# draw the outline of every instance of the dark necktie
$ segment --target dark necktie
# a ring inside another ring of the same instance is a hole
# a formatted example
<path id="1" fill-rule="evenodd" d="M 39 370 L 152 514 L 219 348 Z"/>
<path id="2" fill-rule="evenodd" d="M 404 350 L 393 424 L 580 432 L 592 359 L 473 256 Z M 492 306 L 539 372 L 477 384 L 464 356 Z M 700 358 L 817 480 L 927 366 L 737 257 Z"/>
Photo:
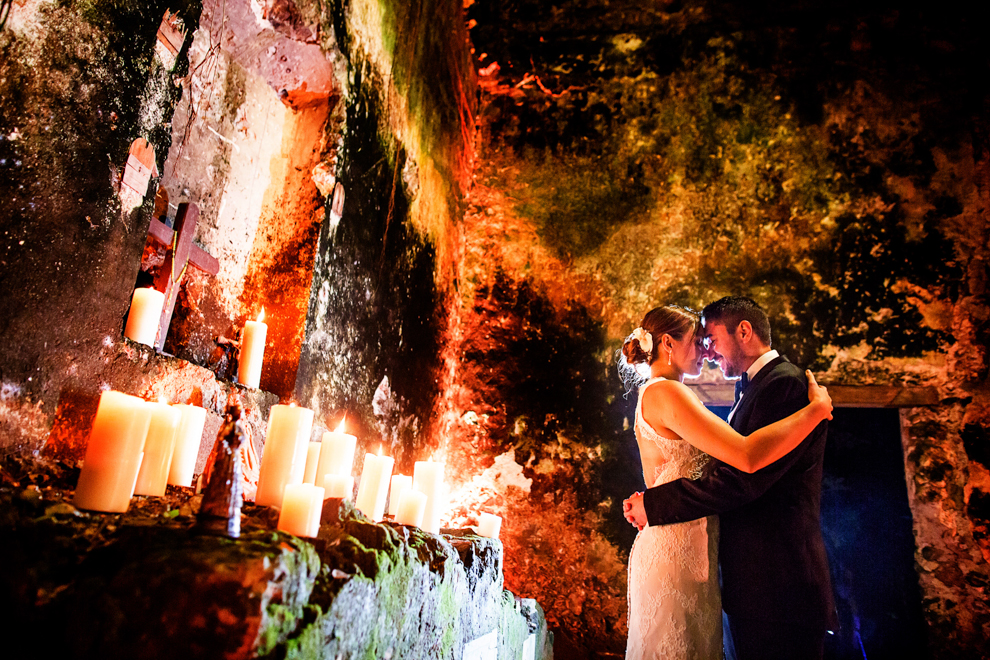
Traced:
<path id="1" fill-rule="evenodd" d="M 735 384 L 734 397 L 734 403 L 738 403 L 738 402 L 749 383 L 749 378 L 748 373 L 743 372 L 741 378 L 737 380 Z"/>

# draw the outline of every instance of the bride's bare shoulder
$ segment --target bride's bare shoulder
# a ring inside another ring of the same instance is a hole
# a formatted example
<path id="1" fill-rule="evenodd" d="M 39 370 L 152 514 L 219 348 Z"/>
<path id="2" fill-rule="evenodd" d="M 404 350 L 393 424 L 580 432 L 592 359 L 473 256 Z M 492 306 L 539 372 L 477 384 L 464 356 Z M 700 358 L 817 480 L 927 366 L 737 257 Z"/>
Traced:
<path id="1" fill-rule="evenodd" d="M 644 400 L 649 400 L 667 397 L 679 398 L 692 393 L 690 389 L 682 383 L 675 380 L 661 379 L 648 384 L 644 389 L 642 393 Z"/>

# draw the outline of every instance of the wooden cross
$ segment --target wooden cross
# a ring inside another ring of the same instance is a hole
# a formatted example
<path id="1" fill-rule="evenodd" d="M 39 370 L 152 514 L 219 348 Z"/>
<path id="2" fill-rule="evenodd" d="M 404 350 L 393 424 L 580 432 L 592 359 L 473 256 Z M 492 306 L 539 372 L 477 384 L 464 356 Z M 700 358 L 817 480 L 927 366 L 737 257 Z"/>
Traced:
<path id="1" fill-rule="evenodd" d="M 213 276 L 219 272 L 219 261 L 192 242 L 195 234 L 199 215 L 199 208 L 194 203 L 182 203 L 178 206 L 173 229 L 152 217 L 148 235 L 169 248 L 165 261 L 155 281 L 154 288 L 164 293 L 165 297 L 155 348 L 162 352 L 181 283 L 189 264 Z"/>

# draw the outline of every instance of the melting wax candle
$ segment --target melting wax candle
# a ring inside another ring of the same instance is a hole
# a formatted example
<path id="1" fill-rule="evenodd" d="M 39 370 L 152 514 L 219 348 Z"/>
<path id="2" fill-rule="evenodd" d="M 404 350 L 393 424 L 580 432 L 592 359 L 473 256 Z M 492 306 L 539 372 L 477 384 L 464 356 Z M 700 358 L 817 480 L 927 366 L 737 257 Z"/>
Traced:
<path id="1" fill-rule="evenodd" d="M 350 475 L 327 474 L 324 478 L 325 498 L 340 498 L 349 500 L 353 499 L 354 477 Z"/>
<path id="2" fill-rule="evenodd" d="M 412 477 L 404 475 L 398 474 L 393 476 L 392 475 L 389 496 L 389 505 L 388 514 L 395 516 L 397 513 L 400 499 L 403 492 L 412 487 Z"/>
<path id="3" fill-rule="evenodd" d="M 257 493 L 255 503 L 260 506 L 280 506 L 283 493 L 287 484 L 299 484 L 303 481 L 308 445 L 311 434 L 314 414 L 312 410 L 297 406 L 277 404 L 271 407 L 268 430 L 262 455 Z"/>
<path id="4" fill-rule="evenodd" d="M 479 535 L 495 539 L 499 538 L 500 529 L 502 521 L 502 517 L 485 512 L 483 512 L 478 515 L 479 523 L 476 529 Z"/>
<path id="5" fill-rule="evenodd" d="M 355 506 L 368 517 L 376 522 L 380 522 L 383 518 L 389 483 L 394 461 L 393 457 L 379 456 L 369 453 L 366 456 Z"/>
<path id="6" fill-rule="evenodd" d="M 144 448 L 144 453 L 134 490 L 135 494 L 163 497 L 165 493 L 167 480 L 175 446 L 176 436 L 182 416 L 181 411 L 163 402 L 148 403 L 152 410 L 150 425 Z"/>
<path id="7" fill-rule="evenodd" d="M 335 431 L 328 431 L 323 434 L 318 465 L 315 478 L 315 483 L 320 484 L 326 475 L 332 474 L 344 476 L 352 473 L 356 440 L 355 436 L 344 432 L 344 419 Z"/>
<path id="8" fill-rule="evenodd" d="M 134 291 L 124 333 L 126 337 L 136 342 L 151 346 L 155 345 L 165 299 L 165 294 L 152 288 L 139 288 Z"/>
<path id="9" fill-rule="evenodd" d="M 256 321 L 247 321 L 244 326 L 239 353 L 238 372 L 238 382 L 250 388 L 259 388 L 268 326 L 263 322 L 264 316 L 263 308 Z"/>
<path id="10" fill-rule="evenodd" d="M 152 408 L 147 402 L 139 398 L 114 391 L 103 391 L 88 442 L 83 465 L 74 497 L 75 506 L 82 509 L 119 513 L 126 512 L 134 488 L 152 415 Z"/>
<path id="11" fill-rule="evenodd" d="M 167 483 L 190 488 L 203 436 L 206 417 L 206 412 L 204 408 L 197 406 L 182 404 L 176 404 L 172 407 L 180 411 L 181 418 L 176 434 L 175 448 L 169 470 Z"/>
<path id="12" fill-rule="evenodd" d="M 418 527 L 422 526 L 423 518 L 427 503 L 427 495 L 411 488 L 402 491 L 397 501 L 395 517 L 395 522 L 400 524 L 416 526 Z"/>
<path id="13" fill-rule="evenodd" d="M 431 533 L 438 534 L 440 527 L 440 518 L 444 502 L 443 481 L 444 464 L 432 461 L 419 461 L 415 463 L 412 488 L 423 493 L 427 496 L 427 502 L 421 527 Z"/>
<path id="14" fill-rule="evenodd" d="M 309 442 L 305 465 L 303 482 L 316 485 L 316 476 L 321 446 L 321 442 Z"/>
<path id="15" fill-rule="evenodd" d="M 281 530 L 302 537 L 314 538 L 319 534 L 320 519 L 324 497 L 324 488 L 304 483 L 286 485 L 283 493 L 281 509 L 277 526 Z"/>

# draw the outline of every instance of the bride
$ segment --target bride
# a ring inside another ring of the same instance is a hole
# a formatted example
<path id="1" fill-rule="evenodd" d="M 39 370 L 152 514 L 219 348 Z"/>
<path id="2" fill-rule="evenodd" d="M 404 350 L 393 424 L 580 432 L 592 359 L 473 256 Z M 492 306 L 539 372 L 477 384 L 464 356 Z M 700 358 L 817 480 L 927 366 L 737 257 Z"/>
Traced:
<path id="1" fill-rule="evenodd" d="M 630 386 L 641 382 L 636 412 L 635 429 L 646 484 L 653 486 L 685 477 L 698 478 L 710 455 L 745 472 L 753 472 L 781 458 L 798 445 L 822 419 L 831 418 L 831 399 L 808 371 L 809 406 L 744 438 L 709 410 L 683 382 L 684 377 L 700 375 L 704 357 L 698 314 L 685 308 L 669 305 L 651 310 L 624 343 L 619 368 L 624 381 Z M 722 658 L 722 616 L 718 581 L 717 542 L 717 516 L 675 524 L 641 528 L 630 554 L 629 567 L 627 660 L 642 658 L 672 660 L 716 660 Z M 649 379 L 639 373 L 638 365 L 649 367 Z"/>

